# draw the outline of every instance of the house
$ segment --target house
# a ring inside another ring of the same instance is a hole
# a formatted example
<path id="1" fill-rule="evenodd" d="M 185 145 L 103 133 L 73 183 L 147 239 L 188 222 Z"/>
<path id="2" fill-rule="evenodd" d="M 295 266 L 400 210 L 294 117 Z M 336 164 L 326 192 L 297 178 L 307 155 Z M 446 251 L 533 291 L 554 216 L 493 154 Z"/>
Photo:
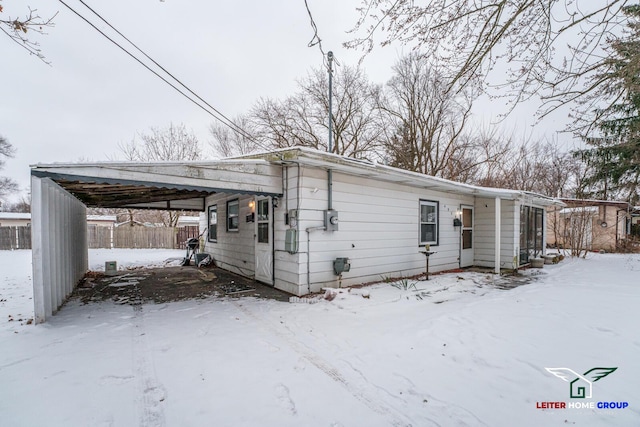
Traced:
<path id="1" fill-rule="evenodd" d="M 631 215 L 632 215 L 631 221 L 632 225 L 632 234 L 636 236 L 640 236 L 640 206 L 635 206 L 633 210 Z"/>
<path id="2" fill-rule="evenodd" d="M 392 277 L 416 275 L 424 272 L 427 258 L 432 272 L 472 266 L 513 269 L 544 253 L 545 244 L 545 207 L 563 205 L 557 200 L 532 193 L 467 185 L 370 162 L 304 148 L 289 148 L 271 152 L 210 162 L 43 164 L 32 166 L 32 181 L 34 244 L 43 250 L 34 252 L 34 280 L 36 320 L 41 321 L 55 311 L 86 269 L 86 248 L 80 239 L 64 239 L 65 235 L 82 234 L 81 219 L 87 206 L 187 210 L 204 212 L 205 251 L 211 254 L 218 266 L 262 282 L 295 295 L 302 295 L 329 287 L 347 286 Z M 64 271 L 68 280 L 46 280 L 52 269 Z M 51 207 L 54 202 L 68 213 L 63 215 Z"/>
<path id="3" fill-rule="evenodd" d="M 115 227 L 148 227 L 146 228 L 152 227 L 156 227 L 157 225 L 150 222 L 143 222 L 135 220 L 129 220 L 115 223 Z"/>
<path id="4" fill-rule="evenodd" d="M 609 252 L 616 251 L 622 243 L 631 235 L 634 207 L 627 202 L 600 200 L 576 199 L 560 199 L 566 206 L 547 210 L 547 243 L 552 246 L 563 247 L 577 247 L 581 249 L 597 251 L 601 250 Z"/>
<path id="5" fill-rule="evenodd" d="M 31 225 L 31 213 L 1 212 L 0 213 L 0 227 L 25 227 Z"/>
<path id="6" fill-rule="evenodd" d="M 31 249 L 31 217 L 29 213 L 0 212 L 0 250 Z"/>
<path id="7" fill-rule="evenodd" d="M 99 227 L 114 227 L 117 221 L 116 215 L 87 215 L 87 224 L 90 228 L 92 226 Z"/>
<path id="8" fill-rule="evenodd" d="M 177 227 L 199 227 L 200 223 L 200 217 L 196 216 L 180 215 L 177 222 Z"/>
<path id="9" fill-rule="evenodd" d="M 0 226 L 31 226 L 31 213 L 22 213 L 0 212 Z M 112 227 L 116 222 L 116 215 L 87 215 L 87 225 L 91 226 Z"/>
<path id="10" fill-rule="evenodd" d="M 19 249 L 32 249 L 31 224 L 31 213 L 12 213 L 0 212 L 0 250 Z M 109 240 L 115 221 L 115 216 L 95 215 L 87 215 L 87 225 L 89 237 L 89 241 L 92 243 L 96 241 L 97 236 L 104 236 L 106 232 Z M 8 227 L 16 228 L 10 230 Z"/>

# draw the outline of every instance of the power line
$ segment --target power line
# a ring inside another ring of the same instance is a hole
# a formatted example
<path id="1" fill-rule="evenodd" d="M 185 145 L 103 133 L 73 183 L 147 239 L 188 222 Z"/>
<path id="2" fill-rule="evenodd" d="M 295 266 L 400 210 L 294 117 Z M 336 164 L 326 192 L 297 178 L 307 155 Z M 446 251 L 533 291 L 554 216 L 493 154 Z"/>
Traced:
<path id="1" fill-rule="evenodd" d="M 133 59 L 166 83 L 183 96 L 211 116 L 235 132 L 255 143 L 262 148 L 267 149 L 260 142 L 256 140 L 248 133 L 198 95 L 148 55 L 107 21 L 103 17 L 81 0 L 78 0 L 93 13 L 146 57 L 169 76 L 213 111 L 211 111 L 185 93 L 164 77 L 154 70 L 101 30 L 85 17 L 62 0 L 58 1 L 97 31 L 108 40 L 123 51 Z"/>
<path id="2" fill-rule="evenodd" d="M 242 134 L 246 137 L 249 137 L 243 129 L 238 126 L 231 120 L 188 87 L 181 81 L 148 55 L 133 42 L 113 26 L 97 12 L 82 0 L 78 0 L 82 4 L 124 39 L 136 49 L 168 75 L 180 85 L 210 108 L 216 113 L 232 124 L 236 131 Z"/>
<path id="3" fill-rule="evenodd" d="M 312 38 L 308 44 L 308 47 L 313 47 L 317 45 L 324 58 L 326 55 L 322 47 L 322 41 L 318 33 L 318 29 L 308 4 L 308 0 L 304 0 L 305 6 L 310 19 L 310 23 L 313 30 L 314 34 Z"/>
<path id="4" fill-rule="evenodd" d="M 318 46 L 323 58 L 323 64 L 330 72 L 330 65 L 327 60 L 327 55 L 324 50 L 322 46 L 322 40 L 319 35 L 318 27 L 314 19 L 308 3 L 308 0 L 304 0 L 306 10 L 308 14 L 310 20 L 310 24 L 314 33 L 313 38 L 308 42 L 308 47 Z M 340 64 L 334 56 L 333 60 L 338 67 Z"/>

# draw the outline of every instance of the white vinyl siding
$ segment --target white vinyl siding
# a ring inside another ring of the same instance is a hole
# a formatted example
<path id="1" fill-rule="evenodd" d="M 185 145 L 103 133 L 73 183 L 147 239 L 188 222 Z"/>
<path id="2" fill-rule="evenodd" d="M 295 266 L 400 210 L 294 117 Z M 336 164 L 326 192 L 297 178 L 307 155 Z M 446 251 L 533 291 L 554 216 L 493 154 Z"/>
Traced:
<path id="1" fill-rule="evenodd" d="M 490 268 L 494 267 L 495 241 L 495 199 L 491 198 L 477 198 L 475 206 L 475 227 L 474 231 L 475 237 L 475 265 Z M 518 256 L 519 249 L 520 217 L 520 208 L 521 202 L 512 200 L 507 200 L 501 199 L 501 215 L 500 268 L 511 269 L 514 267 L 514 257 Z"/>
<path id="2" fill-rule="evenodd" d="M 456 212 L 461 204 L 473 205 L 474 196 L 463 196 L 413 187 L 408 184 L 392 183 L 333 172 L 333 207 L 340 215 L 339 231 L 331 232 L 320 230 L 310 232 L 310 264 L 312 291 L 317 291 L 326 286 L 343 286 L 381 280 L 382 277 L 395 277 L 416 275 L 425 272 L 425 257 L 419 252 L 420 240 L 420 200 L 438 201 L 438 246 L 435 254 L 430 257 L 430 272 L 459 268 L 459 229 L 454 229 L 453 222 Z M 302 168 L 300 216 L 299 222 L 300 236 L 300 262 L 303 271 L 301 285 L 306 287 L 306 264 L 307 246 L 305 229 L 324 226 L 323 214 L 327 206 L 327 176 L 325 170 Z M 333 272 L 333 260 L 338 257 L 348 257 L 351 261 L 351 271 L 343 275 L 341 284 Z"/>
<path id="3" fill-rule="evenodd" d="M 454 227 L 453 221 L 461 205 L 474 206 L 474 265 L 494 266 L 493 258 L 495 239 L 495 199 L 435 191 L 415 186 L 410 182 L 394 183 L 346 174 L 333 170 L 332 208 L 337 211 L 340 219 L 338 232 L 324 231 L 324 213 L 328 206 L 327 169 L 293 165 L 286 167 L 283 181 L 284 195 L 278 202 L 273 218 L 274 238 L 275 287 L 296 295 L 319 291 L 324 287 L 338 287 L 379 281 L 384 277 L 405 277 L 425 273 L 425 257 L 421 253 L 421 206 L 425 201 L 437 205 L 436 225 L 437 243 L 429 260 L 430 273 L 458 268 L 460 264 L 460 227 Z M 219 230 L 217 244 L 207 244 L 206 251 L 211 253 L 219 266 L 249 277 L 254 274 L 255 256 L 255 224 L 245 222 L 246 215 L 250 213 L 249 201 L 256 199 L 248 195 L 217 194 L 207 198 L 207 205 L 218 204 L 218 224 L 226 224 L 226 201 L 239 199 L 239 232 L 229 233 Z M 517 247 L 519 201 L 502 199 L 501 252 L 501 266 L 510 269 Z M 284 250 L 285 231 L 290 228 L 297 229 L 298 251 L 292 254 Z M 333 261 L 340 256 L 350 258 L 351 269 L 339 278 L 333 273 Z M 285 214 L 290 212 L 289 224 L 285 223 Z"/>
<path id="4" fill-rule="evenodd" d="M 217 234 L 217 238 L 216 243 L 210 242 L 205 242 L 205 248 L 204 252 L 211 254 L 215 261 L 216 265 L 220 267 L 248 277 L 253 277 L 255 261 L 254 232 L 255 234 L 254 224 L 239 220 L 237 231 L 227 232 L 225 225 Z M 206 199 L 207 205 L 216 205 L 225 207 L 221 210 L 218 210 L 217 220 L 219 224 L 228 224 L 227 211 L 226 206 L 228 201 L 236 201 L 238 209 L 238 219 L 244 219 L 246 215 L 250 213 L 249 201 L 254 199 L 252 196 L 219 193 Z"/>

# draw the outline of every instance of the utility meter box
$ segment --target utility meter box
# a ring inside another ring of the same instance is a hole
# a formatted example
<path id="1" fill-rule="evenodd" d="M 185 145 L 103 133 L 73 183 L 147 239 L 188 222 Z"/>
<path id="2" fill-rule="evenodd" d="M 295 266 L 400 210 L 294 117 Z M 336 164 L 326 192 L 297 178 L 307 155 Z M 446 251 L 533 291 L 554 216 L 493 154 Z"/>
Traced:
<path id="1" fill-rule="evenodd" d="M 338 216 L 338 212 L 334 210 L 326 210 L 325 213 L 325 229 L 328 231 L 337 231 L 338 229 L 339 220 Z"/>
<path id="2" fill-rule="evenodd" d="M 285 233 L 285 251 L 290 252 L 288 253 L 294 254 L 298 252 L 297 230 L 293 228 L 288 228 Z"/>
<path id="3" fill-rule="evenodd" d="M 344 272 L 346 272 L 350 271 L 350 262 L 349 258 L 336 258 L 333 263 L 334 270 L 335 274 L 339 276 L 340 275 Z"/>
<path id="4" fill-rule="evenodd" d="M 115 261 L 106 261 L 105 264 L 105 275 L 108 276 L 114 276 L 118 274 L 117 269 L 117 262 Z"/>

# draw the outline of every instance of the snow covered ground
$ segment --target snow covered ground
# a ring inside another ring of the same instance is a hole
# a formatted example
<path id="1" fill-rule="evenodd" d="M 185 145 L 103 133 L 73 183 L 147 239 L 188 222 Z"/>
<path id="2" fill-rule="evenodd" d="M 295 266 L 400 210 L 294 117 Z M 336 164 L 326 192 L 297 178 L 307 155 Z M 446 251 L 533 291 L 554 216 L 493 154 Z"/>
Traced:
<path id="1" fill-rule="evenodd" d="M 596 254 L 585 260 L 570 260 L 538 270 L 534 282 L 509 290 L 498 289 L 493 275 L 470 273 L 439 275 L 406 291 L 384 284 L 339 293 L 334 300 L 309 304 L 247 299 L 209 299 L 161 304 L 145 304 L 140 308 L 107 302 L 84 305 L 72 300 L 44 325 L 27 324 L 32 315 L 30 251 L 1 251 L 0 256 L 0 425 L 5 426 L 433 426 L 635 426 L 640 425 L 640 255 Z M 117 260 L 122 268 L 148 264 L 161 265 L 168 258 L 182 257 L 181 251 L 109 250 L 90 252 L 90 267 L 104 267 L 104 261 Z M 594 367 L 617 367 L 615 372 L 593 383 L 591 399 L 570 399 L 570 385 L 544 368 L 569 368 L 582 375 Z M 578 403 L 588 408 L 539 409 L 548 402 Z M 599 402 L 629 404 L 621 409 L 598 409 Z"/>

